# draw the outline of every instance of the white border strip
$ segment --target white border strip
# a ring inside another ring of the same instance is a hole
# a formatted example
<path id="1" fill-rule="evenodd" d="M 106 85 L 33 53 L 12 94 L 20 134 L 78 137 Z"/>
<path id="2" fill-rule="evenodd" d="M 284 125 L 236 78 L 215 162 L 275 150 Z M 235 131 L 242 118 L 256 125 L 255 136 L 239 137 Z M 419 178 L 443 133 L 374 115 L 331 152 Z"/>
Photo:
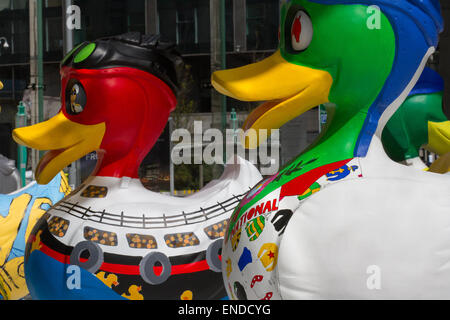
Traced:
<path id="1" fill-rule="evenodd" d="M 390 105 L 386 109 L 383 113 L 378 123 L 378 126 L 375 135 L 381 139 L 382 133 L 386 124 L 406 99 L 416 84 L 420 77 L 428 61 L 430 56 L 435 52 L 435 47 L 430 47 L 424 57 L 415 74 L 408 85 L 405 89 L 395 101 Z"/>

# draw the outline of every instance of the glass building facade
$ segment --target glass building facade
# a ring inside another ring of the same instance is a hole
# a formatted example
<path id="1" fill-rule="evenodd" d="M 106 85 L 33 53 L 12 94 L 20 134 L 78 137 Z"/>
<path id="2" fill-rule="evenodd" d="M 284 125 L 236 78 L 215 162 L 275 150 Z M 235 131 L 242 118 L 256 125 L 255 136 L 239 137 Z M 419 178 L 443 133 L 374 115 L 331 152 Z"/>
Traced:
<path id="1" fill-rule="evenodd" d="M 239 115 L 233 126 L 239 126 L 254 105 L 226 98 L 226 111 L 212 108 L 213 90 L 210 83 L 212 55 L 222 53 L 214 52 L 211 44 L 215 37 L 212 26 L 219 17 L 213 7 L 213 0 L 72 0 L 71 4 L 80 7 L 81 27 L 72 31 L 73 46 L 85 41 L 135 31 L 143 33 L 160 33 L 163 38 L 176 44 L 185 61 L 189 75 L 186 80 L 184 94 L 180 97 L 175 126 L 186 126 L 194 120 L 206 119 L 207 126 L 218 126 L 210 115 L 216 113 L 225 113 L 215 117 L 229 120 L 231 111 L 236 111 Z M 4 84 L 4 89 L 0 93 L 0 104 L 2 108 L 0 115 L 0 153 L 12 159 L 16 159 L 16 146 L 9 135 L 14 126 L 18 103 L 30 94 L 30 30 L 29 0 L 0 0 L 0 78 Z M 256 61 L 265 57 L 275 51 L 278 44 L 279 0 L 225 0 L 225 31 L 226 67 L 232 67 Z M 60 0 L 43 0 L 43 47 L 45 95 L 45 108 L 49 108 L 52 100 L 53 110 L 45 111 L 45 118 L 52 115 L 58 110 L 55 101 L 60 94 L 59 63 L 64 56 L 65 44 L 66 6 L 68 1 Z M 161 162 L 165 167 L 163 171 L 167 172 L 169 129 L 167 128 L 160 141 L 144 161 L 142 174 L 148 176 L 147 180 L 155 182 L 152 168 L 161 171 Z M 196 189 L 218 175 L 210 172 L 210 168 L 198 168 L 198 166 L 175 167 L 179 172 L 181 188 Z M 158 188 L 167 181 L 167 176 L 159 174 L 160 183 L 154 188 Z M 82 167 L 88 167 L 83 171 L 88 172 L 90 165 L 82 161 Z"/>

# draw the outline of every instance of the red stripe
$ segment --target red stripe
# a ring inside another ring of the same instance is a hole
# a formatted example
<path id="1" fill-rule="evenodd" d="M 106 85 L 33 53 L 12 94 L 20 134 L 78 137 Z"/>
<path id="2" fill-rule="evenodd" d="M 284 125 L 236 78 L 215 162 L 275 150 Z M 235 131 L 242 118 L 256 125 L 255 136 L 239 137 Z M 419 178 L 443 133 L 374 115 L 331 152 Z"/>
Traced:
<path id="1" fill-rule="evenodd" d="M 104 262 L 99 269 L 102 271 L 118 274 L 131 275 L 140 275 L 139 266 L 132 265 L 128 265 L 114 264 Z M 199 272 L 209 270 L 210 268 L 206 260 L 201 260 L 201 261 L 190 263 L 189 264 L 173 265 L 171 275 Z M 40 244 L 41 248 L 39 250 L 48 256 L 62 263 L 66 264 L 70 264 L 70 257 L 60 253 L 50 248 L 41 242 Z M 160 275 L 162 271 L 162 266 L 155 266 L 154 271 L 156 275 Z M 88 259 L 80 259 L 82 263 Z"/>
<path id="2" fill-rule="evenodd" d="M 340 161 L 316 168 L 290 181 L 282 186 L 280 193 L 280 202 L 284 197 L 291 196 L 295 196 L 303 194 L 311 185 L 324 175 L 345 165 L 353 159 L 348 159 L 346 160 Z"/>

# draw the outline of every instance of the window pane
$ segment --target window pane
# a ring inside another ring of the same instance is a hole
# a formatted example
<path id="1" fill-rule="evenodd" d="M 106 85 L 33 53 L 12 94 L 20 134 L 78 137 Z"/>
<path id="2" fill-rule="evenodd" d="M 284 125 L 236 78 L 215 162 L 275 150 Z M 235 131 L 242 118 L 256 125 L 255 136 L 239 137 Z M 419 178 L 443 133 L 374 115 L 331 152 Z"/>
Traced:
<path id="1" fill-rule="evenodd" d="M 29 12 L 27 8 L 12 10 L 4 7 L 0 12 L 0 64 L 23 63 L 28 62 L 29 58 Z"/>
<path id="2" fill-rule="evenodd" d="M 44 32 L 44 61 L 60 61 L 63 56 L 63 25 L 61 7 L 47 7 L 49 8 L 44 8 L 43 12 L 44 26 L 43 24 Z"/>
<path id="3" fill-rule="evenodd" d="M 248 50 L 263 50 L 276 49 L 278 44 L 279 11 L 279 1 L 275 0 L 247 0 L 247 46 Z"/>
<path id="4" fill-rule="evenodd" d="M 0 0 L 0 11 L 7 9 L 10 9 L 11 7 L 11 0 Z"/>
<path id="5" fill-rule="evenodd" d="M 159 33 L 169 40 L 177 44 L 180 52 L 187 53 L 208 53 L 210 46 L 210 32 L 209 9 L 209 0 L 196 0 L 192 1 L 178 0 L 158 0 Z"/>
<path id="6" fill-rule="evenodd" d="M 28 0 L 11 0 L 11 8 L 14 9 L 28 9 Z"/>
<path id="7" fill-rule="evenodd" d="M 62 2 L 61 0 L 46 0 L 45 3 L 45 7 L 57 7 L 61 8 Z"/>
<path id="8" fill-rule="evenodd" d="M 145 34 L 145 0 L 129 0 L 125 1 L 121 0 L 76 0 L 73 2 L 81 8 L 81 17 L 82 23 L 81 30 L 75 30 L 75 45 L 87 40 L 94 40 L 98 38 L 120 34 L 128 32 L 137 31 Z"/>

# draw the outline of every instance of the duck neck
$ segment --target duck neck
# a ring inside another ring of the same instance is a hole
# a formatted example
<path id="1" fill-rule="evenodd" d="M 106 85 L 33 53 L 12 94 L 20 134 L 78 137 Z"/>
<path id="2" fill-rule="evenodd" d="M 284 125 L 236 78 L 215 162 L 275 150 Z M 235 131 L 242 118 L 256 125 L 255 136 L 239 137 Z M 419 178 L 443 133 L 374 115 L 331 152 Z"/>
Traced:
<path id="1" fill-rule="evenodd" d="M 127 149 L 119 144 L 111 146 L 116 149 L 111 151 L 111 148 L 97 151 L 98 157 L 97 166 L 93 173 L 94 176 L 109 177 L 119 178 L 126 177 L 137 179 L 139 178 L 139 168 L 144 158 L 153 147 L 157 140 L 161 132 L 158 131 L 159 135 L 148 135 L 144 133 L 140 134 L 134 141 L 134 145 Z"/>
<path id="2" fill-rule="evenodd" d="M 346 114 L 339 111 L 339 107 L 335 106 L 328 106 L 327 109 L 328 120 L 322 132 L 316 140 L 300 157 L 308 156 L 310 154 L 318 154 L 323 160 L 327 164 L 347 159 L 353 158 L 357 147 L 357 143 L 360 136 L 366 120 L 368 107 L 359 109 L 358 113 L 352 114 Z"/>
<path id="3" fill-rule="evenodd" d="M 108 157 L 108 153 L 103 150 L 98 150 L 98 158 L 97 167 L 94 171 L 93 175 L 101 177 L 112 177 L 117 178 L 128 177 L 136 179 L 139 178 L 139 167 L 142 160 L 133 152 L 123 157 L 118 159 L 116 158 Z"/>
<path id="4" fill-rule="evenodd" d="M 309 164 L 304 166 L 302 170 L 298 172 L 298 176 L 302 174 L 319 167 L 354 158 L 355 150 L 357 147 L 357 143 L 367 117 L 367 108 L 362 108 L 355 114 L 346 114 L 340 111 L 339 107 L 335 106 L 327 106 L 327 123 L 316 141 L 289 164 L 285 168 L 286 171 L 293 167 L 300 167 L 299 164 Z M 351 108 L 346 108 L 346 110 L 351 110 Z"/>

